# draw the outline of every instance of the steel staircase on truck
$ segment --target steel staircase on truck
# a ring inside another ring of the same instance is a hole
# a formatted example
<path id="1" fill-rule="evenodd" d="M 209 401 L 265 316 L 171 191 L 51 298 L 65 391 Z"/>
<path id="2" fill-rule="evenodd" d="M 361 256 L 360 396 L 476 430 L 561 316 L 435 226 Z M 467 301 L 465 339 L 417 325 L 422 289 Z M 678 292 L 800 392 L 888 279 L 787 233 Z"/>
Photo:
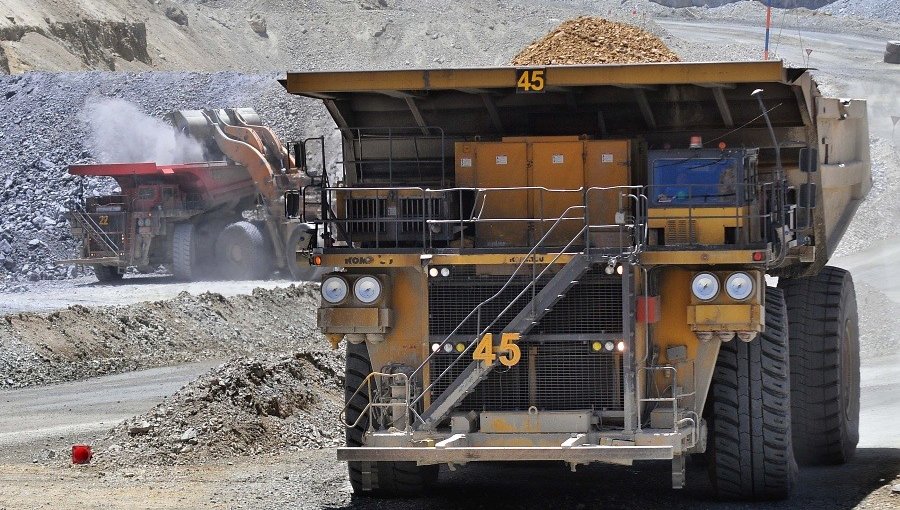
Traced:
<path id="1" fill-rule="evenodd" d="M 102 245 L 111 256 L 118 256 L 120 250 L 119 246 L 101 226 L 97 224 L 91 216 L 79 208 L 70 210 L 69 218 L 77 223 L 77 226 L 81 228 L 88 234 L 89 238 Z"/>
<path id="2" fill-rule="evenodd" d="M 567 293 L 591 267 L 590 257 L 581 253 L 573 255 L 570 261 L 539 291 L 533 297 L 503 329 L 503 334 L 517 334 L 520 338 L 528 333 Z M 423 429 L 433 429 L 439 425 L 457 405 L 484 380 L 499 363 L 499 358 L 495 358 L 491 364 L 480 360 L 473 360 L 462 372 L 421 415 Z M 497 346 L 497 339 L 493 342 Z"/>

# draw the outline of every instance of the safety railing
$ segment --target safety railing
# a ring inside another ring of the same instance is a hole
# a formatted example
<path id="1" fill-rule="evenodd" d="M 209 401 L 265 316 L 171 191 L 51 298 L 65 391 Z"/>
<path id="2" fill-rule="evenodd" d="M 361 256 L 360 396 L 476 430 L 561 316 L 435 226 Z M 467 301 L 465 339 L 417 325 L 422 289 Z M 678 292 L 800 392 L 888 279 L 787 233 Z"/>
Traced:
<path id="1" fill-rule="evenodd" d="M 344 167 L 344 181 L 363 185 L 379 183 L 391 186 L 412 182 L 426 183 L 444 187 L 449 181 L 446 171 L 447 158 L 446 141 L 444 131 L 440 126 L 423 126 L 419 127 L 399 126 L 389 127 L 357 127 L 337 128 L 353 150 L 348 153 L 351 158 L 337 162 Z"/>
<path id="2" fill-rule="evenodd" d="M 534 300 L 537 284 L 553 267 L 557 267 L 563 255 L 580 255 L 589 256 L 600 249 L 609 257 L 633 260 L 640 251 L 646 235 L 646 197 L 637 186 L 616 187 L 596 187 L 574 190 L 555 190 L 541 187 L 483 188 L 457 188 L 442 190 L 409 187 L 405 188 L 364 188 L 368 194 L 378 197 L 380 193 L 418 193 L 423 199 L 430 194 L 452 193 L 474 191 L 487 197 L 488 193 L 508 191 L 535 191 L 542 193 L 577 194 L 582 204 L 568 206 L 555 218 L 484 218 L 486 198 L 473 204 L 472 213 L 465 218 L 455 219 L 430 219 L 426 213 L 416 220 L 423 223 L 422 246 L 428 246 L 426 234 L 433 231 L 429 225 L 458 224 L 461 228 L 486 222 L 551 224 L 530 248 L 498 291 L 474 307 L 466 316 L 411 373 L 406 376 L 405 390 L 408 396 L 410 381 L 423 378 L 424 369 L 448 342 L 460 340 L 456 335 L 462 326 L 475 316 L 477 332 L 455 359 L 437 377 L 430 377 L 427 386 L 422 382 L 422 390 L 407 400 L 407 411 L 419 424 L 423 421 L 417 410 L 434 386 L 448 376 L 456 365 L 473 349 L 481 338 L 508 312 L 529 293 Z M 481 310 L 501 295 L 523 272 L 526 267 L 530 268 L 530 281 L 484 326 L 482 321 Z M 538 261 L 536 255 L 549 240 L 557 238 L 557 230 L 573 222 L 578 226 L 566 236 L 567 240 L 562 247 L 554 247 L 555 254 L 551 259 Z M 392 395 L 387 403 L 379 400 L 379 395 L 371 392 L 371 376 L 356 389 L 357 394 L 366 386 L 370 402 L 365 411 L 382 406 L 395 407 L 397 403 Z M 601 231 L 615 231 L 621 240 L 614 249 L 608 242 L 596 247 L 592 234 Z M 616 200 L 596 202 L 592 197 L 603 193 L 611 194 Z M 410 218 L 381 218 L 376 214 L 376 224 L 391 221 L 410 221 Z M 601 218 L 609 218 L 610 214 L 614 222 L 600 223 Z M 351 223 L 345 223 L 342 227 L 352 230 Z M 592 222 L 592 216 L 598 217 L 598 223 Z M 358 418 L 354 423 L 346 426 L 358 426 Z"/>
<path id="3" fill-rule="evenodd" d="M 786 183 L 782 181 L 758 183 L 650 185 L 645 187 L 648 200 L 648 236 L 646 250 L 665 249 L 674 246 L 686 248 L 705 247 L 711 244 L 731 246 L 735 248 L 756 248 L 771 247 L 774 257 L 768 262 L 777 264 L 785 256 L 787 248 L 793 239 L 794 221 L 793 206 L 787 204 L 785 195 Z M 715 235 L 704 235 L 703 225 L 714 225 Z M 724 236 L 725 226 L 730 230 L 730 234 Z M 710 239 L 721 239 L 721 242 L 711 242 Z"/>
<path id="4" fill-rule="evenodd" d="M 527 249 L 537 244 L 551 251 L 566 244 L 573 233 L 585 225 L 589 227 L 582 239 L 572 244 L 579 248 L 592 245 L 594 249 L 624 247 L 630 244 L 641 245 L 646 241 L 646 226 L 634 233 L 626 224 L 638 217 L 646 217 L 647 199 L 639 186 L 598 187 L 571 189 L 555 189 L 531 186 L 486 188 L 480 187 L 461 187 L 438 189 L 411 187 L 325 187 L 323 192 L 332 198 L 331 203 L 326 202 L 317 218 L 307 218 L 310 223 L 318 224 L 327 239 L 330 229 L 343 234 L 325 246 L 346 246 L 376 250 L 404 248 L 418 249 L 428 254 L 438 249 Z M 581 207 L 588 213 L 566 219 L 560 212 L 573 205 Z M 619 234 L 610 247 L 601 246 L 599 234 Z M 542 239 L 548 225 L 563 222 L 552 236 Z"/>
<path id="5" fill-rule="evenodd" d="M 364 418 L 368 418 L 367 429 L 374 430 L 376 423 L 387 423 L 387 428 L 392 428 L 407 432 L 410 428 L 411 389 L 408 376 L 401 372 L 394 373 L 372 372 L 366 377 L 347 402 L 339 415 L 346 428 L 356 428 L 361 424 Z M 355 398 L 365 389 L 368 402 L 352 422 L 347 422 L 347 412 Z M 384 420 L 384 410 L 390 413 L 389 420 Z M 399 389 L 401 393 L 397 394 L 394 389 Z M 395 412 L 399 410 L 400 417 Z M 397 426 L 400 421 L 401 427 Z"/>
<path id="6" fill-rule="evenodd" d="M 80 208 L 70 210 L 69 217 L 76 222 L 88 235 L 89 243 L 92 241 L 97 242 L 101 247 L 102 255 L 119 257 L 122 247 L 122 232 L 118 231 L 109 231 L 103 227 L 109 225 L 111 217 L 115 216 L 119 223 L 124 222 L 125 213 L 121 212 L 111 212 L 89 213 Z M 97 252 L 89 244 L 87 255 L 92 256 Z M 118 234 L 120 238 L 118 242 L 111 237 L 110 234 Z M 101 225 L 101 223 L 106 223 L 106 225 Z"/>
<path id="7" fill-rule="evenodd" d="M 697 444 L 699 436 L 700 419 L 696 412 L 679 405 L 682 399 L 691 398 L 696 396 L 695 392 L 681 393 L 676 393 L 677 386 L 675 383 L 678 379 L 676 367 L 669 365 L 652 365 L 642 367 L 638 370 L 644 373 L 646 377 L 654 377 L 659 372 L 669 373 L 668 378 L 673 382 L 671 386 L 671 396 L 660 396 L 658 391 L 657 396 L 638 399 L 637 416 L 638 431 L 642 430 L 643 426 L 642 415 L 643 404 L 671 405 L 672 420 L 671 431 L 677 433 L 687 426 L 689 443 L 684 448 L 691 448 Z"/>

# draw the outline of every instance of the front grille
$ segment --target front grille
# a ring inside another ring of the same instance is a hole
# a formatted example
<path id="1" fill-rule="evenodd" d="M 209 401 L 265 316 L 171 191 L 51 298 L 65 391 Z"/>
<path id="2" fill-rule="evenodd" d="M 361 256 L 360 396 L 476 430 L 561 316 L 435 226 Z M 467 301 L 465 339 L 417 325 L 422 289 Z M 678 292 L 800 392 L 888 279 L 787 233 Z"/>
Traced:
<path id="1" fill-rule="evenodd" d="M 622 277 L 617 275 L 607 275 L 600 269 L 588 271 L 531 331 L 530 335 L 621 333 L 623 324 L 622 309 Z M 429 329 L 432 336 L 449 335 L 477 305 L 497 293 L 509 279 L 509 275 L 477 275 L 473 266 L 452 266 L 450 276 L 433 278 L 429 282 Z M 475 335 L 495 318 L 531 281 L 531 276 L 522 276 L 517 278 L 496 298 L 482 307 L 479 320 L 477 313 L 460 327 L 456 334 Z M 531 290 L 498 319 L 490 331 L 497 334 L 531 301 Z M 553 276 L 547 275 L 537 282 L 534 292 L 538 292 Z"/>
<path id="2" fill-rule="evenodd" d="M 624 410 L 623 388 L 622 354 L 592 351 L 589 341 L 548 341 L 544 342 L 520 342 L 522 355 L 520 362 L 511 368 L 497 366 L 456 409 L 462 411 L 523 411 L 534 405 L 539 410 L 554 411 L 579 410 L 588 409 L 610 411 Z M 441 378 L 437 378 L 459 354 L 436 354 L 430 363 L 431 379 L 435 380 L 432 390 L 432 400 L 438 397 L 463 370 L 470 360 L 472 354 L 468 353 Z M 531 386 L 529 382 L 529 370 L 533 370 Z"/>

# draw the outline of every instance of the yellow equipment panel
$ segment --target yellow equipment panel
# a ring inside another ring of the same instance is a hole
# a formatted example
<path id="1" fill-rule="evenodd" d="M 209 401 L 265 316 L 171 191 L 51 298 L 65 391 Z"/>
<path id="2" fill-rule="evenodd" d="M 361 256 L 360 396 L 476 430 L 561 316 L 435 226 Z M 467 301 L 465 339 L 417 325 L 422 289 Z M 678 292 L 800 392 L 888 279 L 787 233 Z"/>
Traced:
<path id="1" fill-rule="evenodd" d="M 606 140 L 602 141 L 584 141 L 585 150 L 584 176 L 586 188 L 601 187 L 628 186 L 630 179 L 630 157 L 631 149 L 629 140 Z M 588 200 L 589 214 L 592 225 L 606 225 L 615 223 L 615 213 L 618 209 L 618 191 L 593 190 L 588 192 Z"/>
<path id="2" fill-rule="evenodd" d="M 572 206 L 579 206 L 583 204 L 583 196 L 580 190 L 584 186 L 583 155 L 584 146 L 582 141 L 555 142 L 532 142 L 530 151 L 531 171 L 531 186 L 554 190 L 568 190 L 570 191 L 557 191 L 533 190 L 531 194 L 533 218 L 545 220 L 536 223 L 534 240 L 535 244 L 554 224 L 555 219 L 563 217 L 572 219 L 562 219 L 541 246 L 548 247 L 553 246 L 560 247 L 565 246 L 583 227 L 583 209 L 579 208 L 566 211 Z M 576 241 L 573 246 L 580 244 Z"/>
<path id="3" fill-rule="evenodd" d="M 530 190 L 478 191 L 474 204 L 474 216 L 481 220 L 476 225 L 476 246 L 481 247 L 527 247 L 536 242 L 553 226 L 556 218 L 565 217 L 543 243 L 543 247 L 564 247 L 583 229 L 585 210 L 580 208 L 567 211 L 570 207 L 584 205 L 584 191 L 589 187 L 610 187 L 630 185 L 632 143 L 628 140 L 582 140 L 575 136 L 560 137 L 531 137 L 505 138 L 499 142 L 456 142 L 455 147 L 455 182 L 457 187 L 490 188 L 537 187 L 560 191 Z M 589 199 L 591 225 L 614 225 L 621 190 L 591 192 Z M 618 240 L 618 232 L 606 231 L 593 233 L 594 242 L 604 246 L 626 241 Z M 489 220 L 530 219 L 538 221 L 493 221 Z M 625 210 L 630 210 L 632 204 L 624 203 Z M 584 244 L 577 240 L 571 246 Z"/>
<path id="4" fill-rule="evenodd" d="M 527 190 L 481 191 L 476 198 L 475 208 L 476 214 L 482 221 L 476 224 L 476 242 L 480 247 L 523 246 L 528 245 L 528 223 L 524 221 L 488 221 L 530 217 Z M 477 187 L 484 188 L 527 187 L 528 183 L 526 143 L 485 142 L 475 145 L 475 174 Z"/>
<path id="5" fill-rule="evenodd" d="M 465 142 L 455 142 L 455 187 L 476 187 L 475 162 L 475 150 L 476 144 Z"/>

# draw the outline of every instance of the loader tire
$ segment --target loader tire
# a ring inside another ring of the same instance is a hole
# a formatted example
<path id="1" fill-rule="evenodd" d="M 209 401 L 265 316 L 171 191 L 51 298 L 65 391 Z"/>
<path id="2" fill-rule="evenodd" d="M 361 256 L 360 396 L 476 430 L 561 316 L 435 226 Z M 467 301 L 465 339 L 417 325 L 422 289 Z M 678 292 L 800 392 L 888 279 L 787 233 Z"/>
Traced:
<path id="1" fill-rule="evenodd" d="M 348 462 L 349 477 L 354 494 L 359 496 L 388 497 L 409 496 L 419 494 L 438 479 L 439 465 L 418 466 L 413 462 Z M 371 371 L 371 367 L 366 344 L 352 344 L 348 342 L 346 348 L 345 394 L 346 414 L 346 422 L 351 425 L 360 417 L 368 404 L 368 396 L 365 389 L 357 394 L 357 390 Z M 362 446 L 364 433 L 368 427 L 368 417 L 364 415 L 355 428 L 346 428 L 346 445 L 350 447 Z M 364 477 L 369 478 L 369 485 L 364 481 Z"/>
<path id="2" fill-rule="evenodd" d="M 305 243 L 303 247 L 305 249 L 309 242 L 309 235 L 304 228 L 296 228 L 291 234 L 285 245 L 286 266 L 293 280 L 300 281 L 318 281 L 326 271 L 323 268 L 300 262 L 297 259 L 296 253 L 300 243 Z"/>
<path id="3" fill-rule="evenodd" d="M 262 231 L 256 224 L 246 221 L 239 221 L 229 225 L 220 233 L 216 242 L 216 250 L 218 254 L 220 275 L 230 280 L 255 280 L 267 278 L 272 270 L 272 257 L 270 247 Z"/>
<path id="4" fill-rule="evenodd" d="M 191 281 L 197 277 L 197 251 L 195 235 L 195 229 L 193 223 L 177 223 L 174 228 L 172 246 L 172 260 L 173 272 L 176 278 L 185 281 Z"/>
<path id="5" fill-rule="evenodd" d="M 852 277 L 848 271 L 826 265 L 818 275 L 804 278 L 780 280 L 779 287 L 783 289 L 787 305 L 790 329 L 792 423 L 794 448 L 797 460 L 803 465 L 840 464 L 849 460 L 854 455 L 859 438 L 860 382 L 859 338 L 857 303 Z"/>
<path id="6" fill-rule="evenodd" d="M 118 271 L 118 267 L 96 264 L 91 266 L 98 281 L 102 283 L 111 283 L 120 281 L 123 277 L 123 274 Z"/>
<path id="7" fill-rule="evenodd" d="M 787 314 L 781 289 L 766 288 L 765 331 L 748 343 L 736 339 L 722 344 L 714 372 L 711 399 L 709 466 L 711 480 L 717 494 L 723 499 L 766 500 L 782 499 L 788 497 L 795 483 L 797 472 L 791 440 L 790 361 Z"/>

